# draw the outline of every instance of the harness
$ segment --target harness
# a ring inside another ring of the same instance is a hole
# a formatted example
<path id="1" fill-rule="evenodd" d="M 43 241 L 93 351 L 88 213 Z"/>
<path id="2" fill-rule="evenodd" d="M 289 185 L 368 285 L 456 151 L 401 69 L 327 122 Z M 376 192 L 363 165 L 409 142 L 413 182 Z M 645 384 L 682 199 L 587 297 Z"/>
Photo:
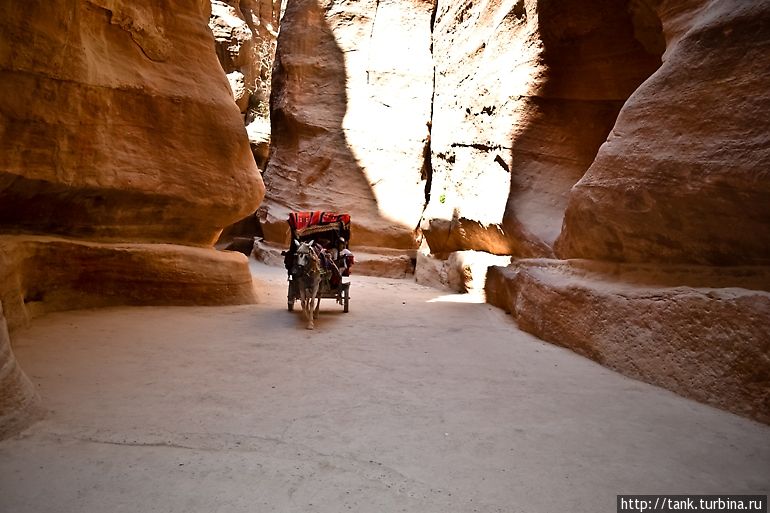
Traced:
<path id="1" fill-rule="evenodd" d="M 309 260 L 308 265 L 300 265 L 295 262 L 292 274 L 305 278 L 303 281 L 306 284 L 311 283 L 315 276 L 319 276 L 321 280 L 325 279 L 324 275 L 327 274 L 320 266 L 320 257 L 316 254 L 314 249 L 311 246 L 309 254 L 308 252 Z"/>

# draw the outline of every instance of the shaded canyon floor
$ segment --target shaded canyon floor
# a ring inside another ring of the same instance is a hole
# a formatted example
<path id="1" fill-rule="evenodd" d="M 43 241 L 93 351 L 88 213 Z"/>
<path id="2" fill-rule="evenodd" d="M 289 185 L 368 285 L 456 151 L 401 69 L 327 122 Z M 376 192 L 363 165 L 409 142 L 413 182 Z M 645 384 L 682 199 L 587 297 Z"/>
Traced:
<path id="1" fill-rule="evenodd" d="M 403 280 L 353 276 L 351 313 L 324 299 L 316 331 L 304 330 L 300 312 L 286 312 L 284 270 L 253 264 L 262 303 L 256 306 L 114 308 L 49 314 L 14 335 L 14 352 L 42 396 L 47 417 L 14 438 L 0 442 L 0 510 L 19 513 L 128 511 L 231 512 L 495 512 L 614 511 L 616 493 L 767 493 L 770 480 L 770 427 L 677 396 L 668 391 L 623 377 L 569 351 L 541 341 L 521 331 L 501 310 Z"/>

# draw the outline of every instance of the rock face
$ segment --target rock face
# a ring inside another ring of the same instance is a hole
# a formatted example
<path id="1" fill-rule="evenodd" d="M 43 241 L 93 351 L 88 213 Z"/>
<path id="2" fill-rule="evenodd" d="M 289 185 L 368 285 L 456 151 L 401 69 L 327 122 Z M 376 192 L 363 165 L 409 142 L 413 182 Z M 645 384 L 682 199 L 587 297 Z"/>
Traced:
<path id="1" fill-rule="evenodd" d="M 725 269 L 608 264 L 587 261 L 521 260 L 509 268 L 492 268 L 487 283 L 487 301 L 513 313 L 520 327 L 546 340 L 562 345 L 632 377 L 659 385 L 683 395 L 770 424 L 770 321 L 770 272 L 746 268 Z"/>
<path id="2" fill-rule="evenodd" d="M 56 234 L 64 236 L 115 240 L 156 241 L 205 245 L 212 243 L 221 229 L 256 208 L 264 189 L 252 160 L 242 124 L 212 50 L 211 36 L 205 23 L 208 13 L 196 0 L 141 4 L 111 0 L 80 2 L 72 0 L 57 10 L 41 3 L 23 4 L 8 1 L 1 3 L 3 44 L 0 59 L 0 88 L 0 231 Z"/>
<path id="3" fill-rule="evenodd" d="M 561 231 L 553 246 L 555 255 L 567 259 L 585 258 L 606 262 L 588 265 L 577 261 L 519 262 L 509 269 L 495 268 L 487 289 L 490 301 L 512 312 L 521 327 L 542 338 L 566 346 L 626 374 L 764 422 L 769 422 L 770 361 L 768 348 L 770 317 L 767 271 L 770 253 L 770 179 L 764 171 L 770 161 L 768 101 L 770 4 L 734 2 L 714 3 L 695 1 L 629 2 L 627 10 L 635 38 L 647 54 L 661 48 L 658 33 L 664 36 L 662 65 L 629 96 L 595 158 L 583 159 L 590 166 L 569 193 Z M 543 47 L 547 49 L 547 3 L 537 3 Z M 571 70 L 568 59 L 553 55 L 554 70 Z M 570 138 L 551 138 L 552 148 L 571 147 Z M 631 90 L 633 81 L 620 80 L 617 98 Z M 595 115 L 588 112 L 570 130 L 576 132 Z M 548 168 L 555 166 L 538 151 L 533 155 Z M 625 262 L 625 267 L 614 267 L 606 261 Z M 645 69 L 632 59 L 629 69 Z"/>
<path id="4" fill-rule="evenodd" d="M 270 136 L 269 103 L 272 70 L 281 12 L 281 0 L 211 0 L 211 14 L 209 25 L 215 39 L 217 56 L 226 74 L 232 90 L 235 101 L 243 115 L 252 150 L 258 167 L 264 170 L 269 153 Z"/>
<path id="5" fill-rule="evenodd" d="M 425 1 L 367 0 L 296 0 L 288 5 L 282 21 L 273 80 L 272 103 L 273 147 L 265 178 L 268 196 L 260 211 L 263 233 L 268 241 L 284 243 L 288 241 L 286 218 L 290 210 L 330 210 L 351 212 L 353 223 L 353 244 L 406 249 L 417 247 L 415 233 L 425 202 L 425 175 L 423 171 L 428 133 L 433 80 L 430 32 L 432 5 Z"/>
<path id="6" fill-rule="evenodd" d="M 689 263 L 723 265 L 770 263 L 770 144 L 770 89 L 766 86 L 770 80 L 770 3 L 732 1 L 718 3 L 657 1 L 654 6 L 663 24 L 667 45 L 663 66 L 633 94 L 622 110 L 613 131 L 590 168 L 572 191 L 556 253 L 561 256 L 633 262 Z"/>
<path id="7" fill-rule="evenodd" d="M 245 257 L 217 252 L 210 248 L 224 227 L 256 210 L 265 190 L 251 155 L 243 123 L 216 58 L 212 36 L 208 28 L 209 3 L 195 0 L 129 2 L 120 0 L 63 1 L 52 7 L 47 2 L 0 2 L 0 260 L 0 296 L 11 331 L 36 313 L 58 309 L 121 303 L 154 304 L 251 302 L 255 300 Z M 21 392 L 6 396 L 6 390 L 25 390 L 25 382 L 4 342 L 0 344 L 1 418 L 16 415 L 31 395 Z"/>
<path id="8" fill-rule="evenodd" d="M 560 229 L 569 191 L 590 165 L 601 143 L 605 140 L 625 99 L 659 66 L 663 40 L 639 41 L 634 31 L 639 22 L 623 2 L 603 0 L 599 2 L 498 0 L 477 3 L 439 0 L 433 35 L 436 75 L 432 138 L 431 143 L 433 173 L 430 200 L 422 225 L 434 253 L 470 249 L 521 256 L 549 256 Z"/>

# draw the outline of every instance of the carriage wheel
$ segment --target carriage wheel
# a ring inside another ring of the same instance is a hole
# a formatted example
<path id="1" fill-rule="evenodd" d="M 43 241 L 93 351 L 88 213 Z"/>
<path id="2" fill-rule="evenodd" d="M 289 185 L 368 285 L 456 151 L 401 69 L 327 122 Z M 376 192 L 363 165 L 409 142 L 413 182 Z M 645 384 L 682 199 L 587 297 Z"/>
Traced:
<path id="1" fill-rule="evenodd" d="M 346 288 L 345 286 L 344 295 L 344 301 L 343 312 L 348 314 L 349 310 L 349 299 L 350 301 L 349 284 Z"/>

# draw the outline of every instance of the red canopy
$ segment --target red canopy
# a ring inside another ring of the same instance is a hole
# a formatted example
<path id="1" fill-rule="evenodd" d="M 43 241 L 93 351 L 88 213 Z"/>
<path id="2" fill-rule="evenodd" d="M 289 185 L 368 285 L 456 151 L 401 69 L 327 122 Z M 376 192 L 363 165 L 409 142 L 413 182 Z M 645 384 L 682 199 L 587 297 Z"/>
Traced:
<path id="1" fill-rule="evenodd" d="M 335 223 L 341 223 L 346 229 L 350 223 L 350 215 L 345 213 L 324 212 L 320 211 L 315 211 L 311 212 L 290 212 L 288 221 L 290 226 L 293 230 L 301 230 L 310 226 L 323 225 Z"/>
<path id="2" fill-rule="evenodd" d="M 336 232 L 335 236 L 344 238 L 346 242 L 346 246 L 350 239 L 350 215 L 346 213 L 342 213 L 315 211 L 313 212 L 293 212 L 289 214 L 288 222 L 292 232 L 292 236 L 303 240 L 323 233 Z"/>

